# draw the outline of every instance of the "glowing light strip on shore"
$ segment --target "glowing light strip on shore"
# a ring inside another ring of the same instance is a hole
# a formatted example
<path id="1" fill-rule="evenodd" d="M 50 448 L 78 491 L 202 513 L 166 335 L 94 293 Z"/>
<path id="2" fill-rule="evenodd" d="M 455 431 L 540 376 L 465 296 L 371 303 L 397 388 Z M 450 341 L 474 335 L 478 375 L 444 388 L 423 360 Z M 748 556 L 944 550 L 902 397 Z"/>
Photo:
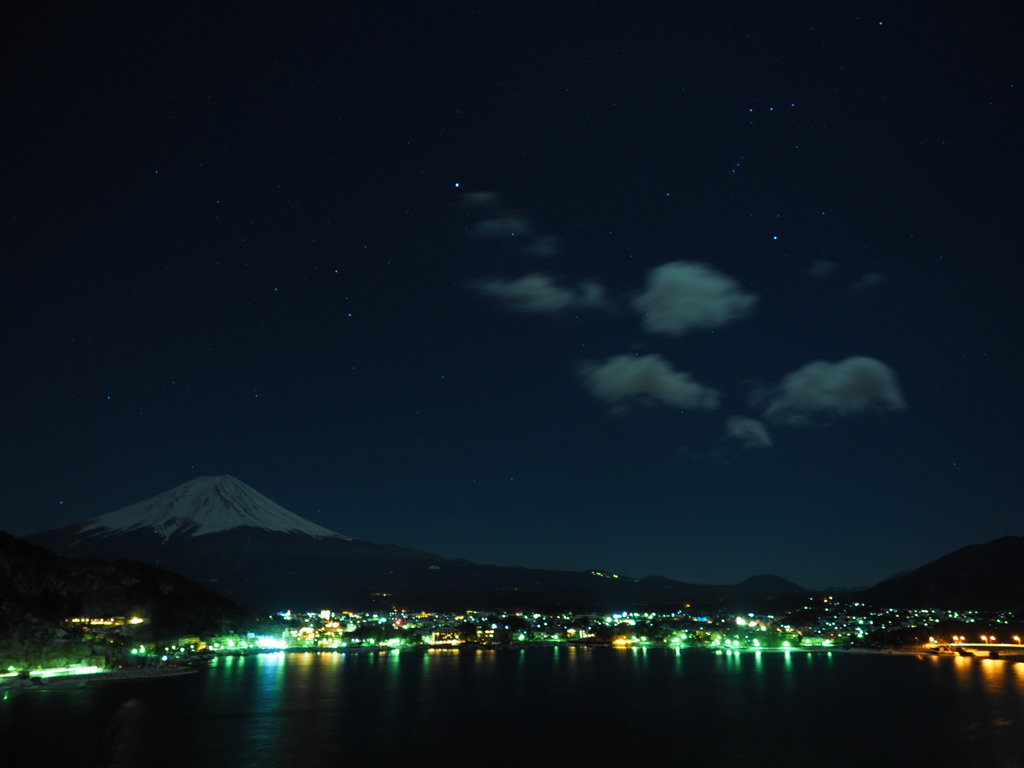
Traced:
<path id="1" fill-rule="evenodd" d="M 38 670 L 28 670 L 30 676 L 35 677 L 43 678 L 76 675 L 95 674 L 104 671 L 103 668 L 96 666 L 83 666 L 81 667 L 67 667 L 53 668 Z M 12 678 L 18 676 L 22 670 L 0 673 L 0 678 Z"/>

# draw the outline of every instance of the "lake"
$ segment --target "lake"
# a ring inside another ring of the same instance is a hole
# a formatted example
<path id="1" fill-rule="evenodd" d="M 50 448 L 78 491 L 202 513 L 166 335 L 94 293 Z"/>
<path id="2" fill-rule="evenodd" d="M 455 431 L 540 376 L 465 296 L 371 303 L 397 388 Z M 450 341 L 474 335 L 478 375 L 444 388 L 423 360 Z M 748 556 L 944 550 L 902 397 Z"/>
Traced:
<path id="1" fill-rule="evenodd" d="M 1024 665 L 1000 660 L 842 652 L 722 652 L 697 650 L 548 647 L 492 650 L 444 650 L 367 653 L 283 653 L 219 658 L 198 674 L 159 679 L 97 682 L 76 690 L 31 691 L 0 705 L 0 737 L 7 751 L 27 744 L 36 763 L 108 766 L 231 766 L 262 767 L 418 764 L 628 765 L 653 761 L 710 766 L 1024 766 Z"/>

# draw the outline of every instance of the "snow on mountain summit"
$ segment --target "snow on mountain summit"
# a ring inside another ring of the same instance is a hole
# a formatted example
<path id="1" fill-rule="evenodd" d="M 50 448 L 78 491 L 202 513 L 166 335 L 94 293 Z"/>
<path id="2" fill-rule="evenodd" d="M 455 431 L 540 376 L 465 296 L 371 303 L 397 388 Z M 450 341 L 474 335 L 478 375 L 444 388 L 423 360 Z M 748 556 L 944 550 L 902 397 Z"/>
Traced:
<path id="1" fill-rule="evenodd" d="M 100 535 L 143 529 L 157 531 L 164 540 L 174 536 L 198 536 L 241 527 L 257 527 L 268 531 L 305 534 L 317 538 L 350 538 L 309 521 L 287 510 L 235 478 L 226 476 L 200 477 L 146 500 L 94 518 L 81 526 L 79 532 Z"/>

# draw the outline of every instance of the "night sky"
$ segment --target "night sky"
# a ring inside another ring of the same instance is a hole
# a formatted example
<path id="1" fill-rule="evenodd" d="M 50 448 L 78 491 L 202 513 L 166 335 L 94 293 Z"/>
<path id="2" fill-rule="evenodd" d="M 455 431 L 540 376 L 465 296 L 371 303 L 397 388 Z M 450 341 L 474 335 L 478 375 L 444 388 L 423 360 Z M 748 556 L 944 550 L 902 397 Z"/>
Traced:
<path id="1" fill-rule="evenodd" d="M 159 493 L 199 475 L 232 474 L 297 514 L 350 536 L 484 562 L 729 583 L 770 571 L 809 587 L 868 585 L 968 544 L 1022 534 L 1021 279 L 1024 14 L 1017 4 L 572 2 L 546 4 L 345 2 L 307 6 L 261 2 L 128 4 L 22 11 L 3 30 L 3 344 L 0 527 L 19 536 L 79 521 Z"/>

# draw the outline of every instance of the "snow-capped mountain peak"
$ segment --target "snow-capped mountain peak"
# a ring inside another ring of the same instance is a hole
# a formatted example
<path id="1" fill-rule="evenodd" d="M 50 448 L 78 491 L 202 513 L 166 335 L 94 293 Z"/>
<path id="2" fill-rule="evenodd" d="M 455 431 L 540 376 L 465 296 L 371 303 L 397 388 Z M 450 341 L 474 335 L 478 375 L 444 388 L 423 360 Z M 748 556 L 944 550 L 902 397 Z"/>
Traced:
<path id="1" fill-rule="evenodd" d="M 282 507 L 232 476 L 200 477 L 146 500 L 94 518 L 81 526 L 79 532 L 102 536 L 136 530 L 154 530 L 165 540 L 175 536 L 198 536 L 243 527 L 253 527 L 275 532 L 298 533 L 317 538 L 350 538 L 307 520 Z"/>

